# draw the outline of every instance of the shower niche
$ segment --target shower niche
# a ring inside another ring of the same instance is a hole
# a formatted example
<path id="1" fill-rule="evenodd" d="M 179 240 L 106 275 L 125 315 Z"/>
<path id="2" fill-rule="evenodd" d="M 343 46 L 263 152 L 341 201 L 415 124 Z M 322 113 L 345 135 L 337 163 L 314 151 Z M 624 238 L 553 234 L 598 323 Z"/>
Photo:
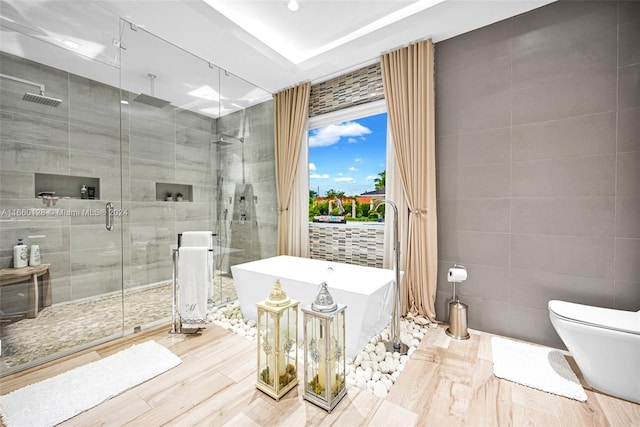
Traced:
<path id="1" fill-rule="evenodd" d="M 156 182 L 155 187 L 157 201 L 180 201 L 193 202 L 193 186 L 188 184 L 166 183 L 162 183 Z"/>
<path id="2" fill-rule="evenodd" d="M 42 193 L 52 193 L 60 199 L 64 198 L 77 199 L 85 198 L 99 200 L 100 198 L 100 178 L 93 177 L 62 175 L 51 174 L 35 173 L 35 197 L 39 197 Z M 86 191 L 82 192 L 83 186 Z"/>

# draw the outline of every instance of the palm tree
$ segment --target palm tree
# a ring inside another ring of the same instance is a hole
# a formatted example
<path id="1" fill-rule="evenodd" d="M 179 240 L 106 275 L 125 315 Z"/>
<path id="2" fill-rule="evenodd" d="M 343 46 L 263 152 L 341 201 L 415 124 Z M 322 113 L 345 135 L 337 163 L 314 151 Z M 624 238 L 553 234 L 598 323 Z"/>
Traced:
<path id="1" fill-rule="evenodd" d="M 374 178 L 375 188 L 376 190 L 383 189 L 385 188 L 386 180 L 386 171 L 383 171 L 378 174 L 379 178 Z"/>

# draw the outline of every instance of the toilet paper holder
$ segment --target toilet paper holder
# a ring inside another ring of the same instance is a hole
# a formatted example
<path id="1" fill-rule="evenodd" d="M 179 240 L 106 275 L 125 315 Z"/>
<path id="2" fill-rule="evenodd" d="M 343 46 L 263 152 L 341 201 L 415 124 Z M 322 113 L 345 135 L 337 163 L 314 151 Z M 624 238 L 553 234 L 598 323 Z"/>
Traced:
<path id="1" fill-rule="evenodd" d="M 447 279 L 449 282 L 453 283 L 453 300 L 457 302 L 456 289 L 456 283 L 461 283 L 467 279 L 467 272 L 466 267 L 462 266 L 463 265 L 454 264 L 454 266 L 448 270 L 448 274 Z"/>
<path id="2" fill-rule="evenodd" d="M 466 267 L 456 264 L 454 266 L 448 270 L 448 281 L 453 283 L 453 296 L 452 300 L 449 304 L 449 320 L 450 326 L 445 331 L 446 334 L 452 338 L 459 340 L 465 340 L 471 338 L 467 330 L 467 314 L 468 306 L 458 300 L 456 293 L 456 284 L 466 280 L 467 278 L 467 274 Z"/>

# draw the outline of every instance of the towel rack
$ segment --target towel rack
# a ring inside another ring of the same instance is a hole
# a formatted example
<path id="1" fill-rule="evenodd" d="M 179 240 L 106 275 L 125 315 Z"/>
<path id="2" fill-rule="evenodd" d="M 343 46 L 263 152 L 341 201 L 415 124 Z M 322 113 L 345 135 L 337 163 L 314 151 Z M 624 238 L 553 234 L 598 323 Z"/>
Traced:
<path id="1" fill-rule="evenodd" d="M 172 308 L 172 325 L 170 333 L 174 334 L 178 334 L 183 333 L 182 328 L 182 322 L 180 314 L 178 308 L 178 303 L 177 270 L 177 263 L 179 248 L 175 248 L 177 249 L 172 249 L 172 260 L 173 264 L 172 281 L 173 285 Z M 201 328 L 198 328 L 193 331 L 188 332 L 190 333 L 198 333 Z M 178 247 L 180 246 L 181 232 L 178 236 Z M 211 248 L 207 250 L 212 253 L 215 249 Z M 216 235 L 212 233 L 213 237 Z"/>

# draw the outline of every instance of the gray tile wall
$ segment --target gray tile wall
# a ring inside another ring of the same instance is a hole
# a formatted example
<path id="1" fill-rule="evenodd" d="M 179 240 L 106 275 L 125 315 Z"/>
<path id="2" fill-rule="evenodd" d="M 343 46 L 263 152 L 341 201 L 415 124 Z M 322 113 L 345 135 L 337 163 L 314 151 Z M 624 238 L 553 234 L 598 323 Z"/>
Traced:
<path id="1" fill-rule="evenodd" d="M 436 44 L 436 142 L 438 175 L 439 279 L 436 305 L 439 319 L 446 320 L 452 290 L 445 273 L 454 262 L 466 265 L 470 278 L 457 288 L 461 300 L 469 305 L 469 327 L 553 346 L 563 347 L 548 319 L 547 301 L 557 299 L 627 310 L 640 310 L 640 95 L 640 3 L 619 1 L 585 2 L 560 1 L 530 12 Z"/>

